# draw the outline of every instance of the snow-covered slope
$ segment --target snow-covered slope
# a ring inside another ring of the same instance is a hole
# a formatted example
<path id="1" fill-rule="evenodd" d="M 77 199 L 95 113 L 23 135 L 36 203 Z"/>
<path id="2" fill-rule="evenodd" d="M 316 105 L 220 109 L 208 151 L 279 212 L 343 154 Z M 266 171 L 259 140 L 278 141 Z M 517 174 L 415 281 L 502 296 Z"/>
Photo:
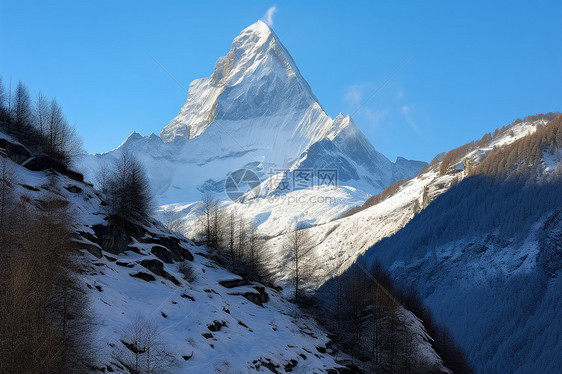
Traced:
<path id="1" fill-rule="evenodd" d="M 80 272 L 80 282 L 89 300 L 92 336 L 91 347 L 95 357 L 93 365 L 103 372 L 131 372 L 125 367 L 133 356 L 131 336 L 137 333 L 154 332 L 153 369 L 157 372 L 242 373 L 271 371 L 305 373 L 325 373 L 344 367 L 336 363 L 335 351 L 322 328 L 295 305 L 287 301 L 278 290 L 253 282 L 246 281 L 226 270 L 216 263 L 207 249 L 169 231 L 156 221 L 149 221 L 142 225 L 134 224 L 129 244 L 123 248 L 104 248 L 104 237 L 108 235 L 108 224 L 102 196 L 90 186 L 80 181 L 80 175 L 70 171 L 50 169 L 48 161 L 40 163 L 47 169 L 29 170 L 25 165 L 31 166 L 33 159 L 25 149 L 11 138 L 0 133 L 0 162 L 6 162 L 13 185 L 12 198 L 24 204 L 30 209 L 40 209 L 40 202 L 49 199 L 68 202 L 66 206 L 76 233 L 76 244 L 82 249 L 76 259 Z M 185 273 L 179 270 L 180 263 L 191 269 L 192 279 L 183 278 Z M 347 359 L 346 355 L 339 353 L 339 359 Z"/>
<path id="2" fill-rule="evenodd" d="M 562 250 L 560 244 L 562 237 L 562 115 L 534 134 L 528 123 L 516 124 L 507 134 L 516 138 L 520 134 L 520 140 L 508 145 L 507 138 L 499 138 L 488 147 L 470 152 L 466 158 L 467 163 L 477 160 L 495 144 L 504 145 L 492 153 L 459 184 L 442 194 L 400 231 L 372 247 L 358 260 L 366 266 L 380 260 L 403 286 L 416 288 L 439 321 L 444 322 L 467 353 L 479 373 L 533 373 L 558 372 L 562 362 L 559 353 L 562 348 L 562 327 L 560 316 L 562 308 Z M 450 167 L 451 173 L 462 169 L 455 164 Z"/>
<path id="3" fill-rule="evenodd" d="M 153 372 L 241 373 L 260 372 L 326 373 L 353 372 L 344 366 L 351 363 L 353 359 L 333 346 L 325 331 L 307 314 L 285 299 L 283 291 L 244 279 L 226 270 L 217 262 L 212 251 L 164 228 L 158 221 L 149 220 L 144 223 L 129 223 L 127 229 L 130 234 L 128 245 L 120 246 L 111 240 L 111 225 L 107 219 L 103 196 L 90 185 L 83 183 L 81 175 L 66 169 L 54 170 L 48 159 L 33 163 L 35 157 L 13 139 L 0 133 L 0 161 L 5 162 L 14 188 L 12 198 L 30 209 L 41 209 L 41 201 L 52 199 L 63 201 L 70 216 L 79 252 L 75 259 L 78 269 L 79 282 L 88 298 L 90 328 L 93 333 L 89 344 L 93 358 L 90 367 L 102 372 L 132 372 L 135 361 L 136 340 L 150 338 L 151 356 L 140 352 L 141 368 L 149 361 Z M 433 349 L 423 324 L 409 310 L 401 310 L 401 315 L 411 333 L 413 349 L 420 361 L 440 368 L 440 372 L 448 372 Z"/>
<path id="4" fill-rule="evenodd" d="M 423 163 L 399 158 L 395 164 L 375 150 L 350 117 L 341 115 L 333 118 L 327 115 L 298 69 L 294 61 L 275 33 L 264 23 L 259 21 L 244 30 L 235 38 L 227 55 L 219 59 L 211 76 L 191 82 L 187 101 L 177 116 L 158 135 L 142 136 L 135 132 L 116 150 L 101 155 L 84 156 L 81 165 L 89 180 L 95 181 L 95 174 L 102 163 L 109 163 L 120 152 L 126 150 L 135 154 L 144 162 L 160 205 L 181 204 L 182 208 L 174 207 L 178 212 L 200 199 L 203 192 L 212 192 L 219 200 L 230 201 L 224 190 L 226 180 L 230 172 L 243 168 L 251 170 L 262 183 L 260 197 L 271 196 L 325 184 L 318 174 L 325 169 L 337 171 L 337 187 L 333 189 L 340 202 L 338 209 L 316 202 L 305 209 L 323 217 L 323 222 L 336 218 L 344 211 L 399 179 L 416 175 Z M 288 171 L 296 172 L 300 170 L 312 171 L 314 186 L 302 186 L 283 191 L 279 188 L 278 176 Z M 307 218 L 319 223 L 312 216 Z"/>
<path id="5" fill-rule="evenodd" d="M 287 280 L 288 274 L 275 267 L 286 254 L 283 245 L 284 238 L 283 233 L 290 229 L 295 221 L 311 227 L 307 229 L 314 242 L 314 249 L 309 255 L 308 261 L 322 264 L 317 271 L 316 285 L 320 285 L 335 272 L 340 272 L 346 269 L 372 245 L 398 231 L 433 200 L 466 177 L 465 164 L 475 167 L 496 147 L 502 147 L 535 132 L 537 127 L 548 123 L 544 118 L 516 123 L 497 131 L 494 136 L 481 143 L 467 143 L 471 146 L 460 147 L 461 152 L 454 158 L 445 172 L 441 173 L 442 155 L 438 157 L 416 177 L 393 185 L 380 196 L 375 196 L 367 201 L 355 214 L 344 216 L 352 208 L 364 202 L 353 188 L 339 188 L 336 192 L 328 187 L 295 191 L 279 196 L 267 196 L 267 185 L 262 186 L 263 198 L 241 200 L 226 206 L 227 216 L 231 211 L 238 215 L 243 215 L 256 224 L 260 233 L 267 238 L 266 243 L 273 269 L 278 273 L 280 281 Z M 173 221 L 174 227 L 189 236 L 193 236 L 202 229 L 197 225 L 197 218 L 199 214 L 198 203 L 184 205 L 172 205 L 165 207 L 169 221 Z"/>
<path id="6" fill-rule="evenodd" d="M 444 174 L 440 173 L 440 161 L 435 162 L 416 177 L 397 185 L 385 198 L 373 205 L 366 203 L 363 209 L 352 215 L 332 221 L 324 221 L 320 218 L 316 220 L 317 225 L 306 230 L 314 240 L 315 248 L 309 261 L 323 263 L 318 272 L 319 285 L 335 271 L 342 271 L 354 262 L 356 258 L 380 240 L 397 232 L 425 207 L 438 196 L 460 182 L 467 175 L 462 160 L 469 161 L 474 167 L 495 147 L 505 146 L 535 131 L 537 126 L 546 124 L 546 119 L 530 122 L 522 122 L 509 127 L 475 149 L 467 148 Z M 272 262 L 284 255 L 282 229 L 290 224 L 291 217 L 296 216 L 305 221 L 310 213 L 302 207 L 310 208 L 298 202 L 297 197 L 291 200 L 289 194 L 285 200 L 273 200 L 267 203 L 259 200 L 234 204 L 229 208 L 252 217 L 257 217 L 263 234 L 271 237 L 266 243 L 271 254 Z M 282 205 L 289 212 L 294 209 L 294 213 L 284 216 L 281 209 L 275 209 L 274 204 Z M 335 209 L 342 208 L 335 199 Z M 317 196 L 323 197 L 321 190 Z M 295 212 L 301 208 L 299 215 Z"/>
<path id="7" fill-rule="evenodd" d="M 156 245 L 144 243 L 133 244 L 139 253 L 129 251 L 118 256 L 108 255 L 90 263 L 84 280 L 92 290 L 92 306 L 95 311 L 97 337 L 101 350 L 97 367 L 120 367 L 115 357 L 119 353 L 115 347 L 125 350 L 121 341 L 127 339 L 128 327 L 139 317 L 155 325 L 160 336 L 159 349 L 172 357 L 169 370 L 176 373 L 193 371 L 203 373 L 228 372 L 261 372 L 260 367 L 274 366 L 279 373 L 291 370 L 298 373 L 323 372 L 338 367 L 332 355 L 318 352 L 329 346 L 329 340 L 319 326 L 310 318 L 303 315 L 294 304 L 289 303 L 275 290 L 256 283 L 245 284 L 239 277 L 227 271 L 208 258 L 207 249 L 185 241 L 184 246 L 194 252 L 194 259 L 191 265 L 195 280 L 189 282 L 184 279 L 176 264 L 165 264 L 150 252 Z M 142 264 L 151 261 L 162 264 L 166 277 L 159 276 L 146 269 Z M 131 277 L 142 273 L 146 280 Z M 171 276 L 175 281 L 165 279 Z"/>

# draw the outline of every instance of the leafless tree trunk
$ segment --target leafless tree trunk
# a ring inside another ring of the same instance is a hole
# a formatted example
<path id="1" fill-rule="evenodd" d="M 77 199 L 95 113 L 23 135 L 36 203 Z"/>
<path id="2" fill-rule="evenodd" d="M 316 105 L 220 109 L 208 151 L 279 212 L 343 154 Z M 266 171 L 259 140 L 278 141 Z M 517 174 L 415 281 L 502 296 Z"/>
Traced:
<path id="1" fill-rule="evenodd" d="M 237 243 L 237 254 L 236 254 L 239 259 L 244 258 L 246 253 L 245 249 L 247 242 L 247 233 L 248 235 L 247 227 L 247 223 L 244 217 L 240 216 L 238 224 Z"/>
<path id="2" fill-rule="evenodd" d="M 229 217 L 229 252 L 234 259 L 235 255 L 235 237 L 236 225 L 235 214 L 232 210 Z"/>
<path id="3" fill-rule="evenodd" d="M 18 82 L 15 93 L 15 114 L 14 118 L 16 126 L 20 127 L 26 125 L 30 122 L 31 116 L 31 103 L 27 87 L 21 82 Z"/>
<path id="4" fill-rule="evenodd" d="M 309 252 L 313 249 L 313 243 L 307 231 L 303 229 L 300 229 L 296 226 L 293 230 L 286 234 L 284 242 L 284 248 L 293 267 L 293 280 L 295 289 L 294 296 L 295 303 L 299 303 L 299 296 L 302 292 L 302 284 L 309 280 L 311 275 L 312 269 L 311 269 L 305 265 L 304 259 Z"/>
<path id="5" fill-rule="evenodd" d="M 10 168 L 9 161 L 5 158 L 1 156 L 0 165 L 0 238 L 4 232 L 5 225 L 7 213 L 13 186 L 12 178 L 12 174 Z"/>
<path id="6" fill-rule="evenodd" d="M 115 354 L 117 359 L 125 365 L 131 372 L 150 374 L 165 372 L 170 363 L 170 361 L 164 350 L 164 343 L 157 326 L 155 322 L 139 315 L 127 326 L 121 341 L 123 345 Z"/>
<path id="7" fill-rule="evenodd" d="M 47 134 L 49 115 L 49 111 L 50 109 L 47 100 L 46 96 L 41 92 L 39 92 L 36 99 L 35 103 L 34 114 L 35 120 L 40 134 L 43 139 L 47 138 Z"/>
<path id="8" fill-rule="evenodd" d="M 203 195 L 202 200 L 201 212 L 203 219 L 205 241 L 207 245 L 212 246 L 213 242 L 213 219 L 218 208 L 218 201 L 214 198 L 212 194 L 207 193 Z"/>

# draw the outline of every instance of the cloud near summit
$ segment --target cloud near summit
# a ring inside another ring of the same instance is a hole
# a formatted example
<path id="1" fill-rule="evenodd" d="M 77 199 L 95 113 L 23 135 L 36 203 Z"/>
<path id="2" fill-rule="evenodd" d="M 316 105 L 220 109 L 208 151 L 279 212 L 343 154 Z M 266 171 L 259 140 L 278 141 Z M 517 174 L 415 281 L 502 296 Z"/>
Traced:
<path id="1" fill-rule="evenodd" d="M 276 4 L 268 9 L 264 15 L 261 20 L 265 23 L 270 27 L 272 27 L 274 22 L 273 23 L 273 18 L 276 12 L 277 12 L 277 9 Z"/>

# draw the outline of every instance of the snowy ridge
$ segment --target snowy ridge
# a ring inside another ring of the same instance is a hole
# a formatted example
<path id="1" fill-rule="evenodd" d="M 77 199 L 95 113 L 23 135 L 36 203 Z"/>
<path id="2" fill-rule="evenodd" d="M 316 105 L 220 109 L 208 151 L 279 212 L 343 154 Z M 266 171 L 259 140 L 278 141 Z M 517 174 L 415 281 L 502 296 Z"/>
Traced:
<path id="1" fill-rule="evenodd" d="M 513 144 L 513 138 L 533 139 L 543 146 L 542 158 L 525 160 L 524 173 L 514 165 L 509 165 L 507 174 L 474 174 L 443 194 L 436 188 L 431 191 L 440 196 L 396 234 L 377 243 L 357 260 L 367 266 L 380 260 L 403 286 L 416 288 L 438 320 L 443 321 L 457 340 L 466 350 L 478 373 L 503 373 L 508 372 L 521 374 L 559 371 L 562 328 L 560 321 L 562 282 L 561 240 L 562 236 L 562 167 L 559 140 L 554 141 L 554 134 L 561 134 L 560 116 L 533 138 L 536 126 L 546 124 L 542 120 L 514 125 L 509 133 L 491 143 L 505 147 L 505 153 L 522 152 L 519 157 L 525 157 L 526 150 Z M 480 159 L 492 147 L 485 147 L 468 154 L 465 160 L 470 163 Z M 463 169 L 453 165 L 447 173 L 463 175 Z"/>

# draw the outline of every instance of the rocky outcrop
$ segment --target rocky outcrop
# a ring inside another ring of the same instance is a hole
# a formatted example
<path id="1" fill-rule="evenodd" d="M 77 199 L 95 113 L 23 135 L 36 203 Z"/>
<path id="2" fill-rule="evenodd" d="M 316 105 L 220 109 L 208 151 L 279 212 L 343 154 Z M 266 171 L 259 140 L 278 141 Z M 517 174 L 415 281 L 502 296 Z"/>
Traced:
<path id="1" fill-rule="evenodd" d="M 84 178 L 83 175 L 77 172 L 70 170 L 65 166 L 61 163 L 47 156 L 38 156 L 30 159 L 23 164 L 24 167 L 32 171 L 53 170 L 74 180 L 78 182 L 84 182 Z"/>
<path id="2" fill-rule="evenodd" d="M 193 255 L 186 249 L 180 244 L 181 240 L 175 237 L 171 236 L 158 236 L 150 235 L 144 237 L 138 240 L 142 243 L 157 244 L 164 248 L 168 249 L 171 255 L 171 259 L 176 262 L 179 262 L 184 260 L 193 261 L 194 259 Z M 159 256 L 153 252 L 157 257 Z M 161 258 L 165 262 L 165 261 Z"/>
<path id="3" fill-rule="evenodd" d="M 30 157 L 30 153 L 26 149 L 26 148 L 19 144 L 12 143 L 5 139 L 0 139 L 0 155 L 1 155 L 10 159 L 16 163 L 21 165 L 24 162 Z"/>

